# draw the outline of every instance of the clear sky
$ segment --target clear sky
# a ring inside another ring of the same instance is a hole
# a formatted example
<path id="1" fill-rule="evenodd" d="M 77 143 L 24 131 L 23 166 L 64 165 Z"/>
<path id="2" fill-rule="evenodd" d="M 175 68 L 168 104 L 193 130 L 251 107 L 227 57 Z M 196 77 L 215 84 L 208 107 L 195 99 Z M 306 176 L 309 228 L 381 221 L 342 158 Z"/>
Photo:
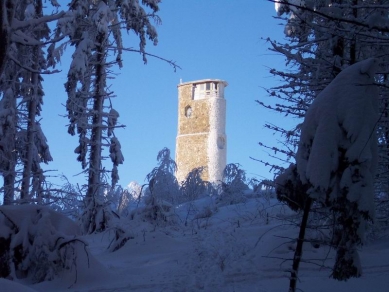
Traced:
<path id="1" fill-rule="evenodd" d="M 282 122 L 284 118 L 260 107 L 254 100 L 268 100 L 267 94 L 262 88 L 277 84 L 277 80 L 269 74 L 268 67 L 282 68 L 284 62 L 283 58 L 268 51 L 269 44 L 261 38 L 281 39 L 283 35 L 283 27 L 279 25 L 280 21 L 272 18 L 275 14 L 274 3 L 263 0 L 247 0 L 243 1 L 231 0 L 165 0 L 160 5 L 160 14 L 163 23 L 157 27 L 159 42 L 155 48 L 150 42 L 147 47 L 148 52 L 176 62 L 183 69 L 175 71 L 165 62 L 149 57 L 147 65 L 143 65 L 141 57 L 138 53 L 127 53 L 124 57 L 124 66 L 121 70 L 114 68 L 117 75 L 111 86 L 117 97 L 113 101 L 113 107 L 120 113 L 119 122 L 126 125 L 126 129 L 117 129 L 116 133 L 121 143 L 125 161 L 119 168 L 120 184 L 125 187 L 131 180 L 143 183 L 146 176 L 156 165 L 157 152 L 164 147 L 170 148 L 174 159 L 175 143 L 177 131 L 177 85 L 181 79 L 185 82 L 202 79 L 212 78 L 225 80 L 229 84 L 225 91 L 225 97 L 227 101 L 227 163 L 240 163 L 249 177 L 272 178 L 272 174 L 265 167 L 249 158 L 250 156 L 267 160 L 267 153 L 257 145 L 259 141 L 275 144 L 275 136 L 263 127 L 265 121 Z M 45 93 L 41 124 L 48 141 L 54 161 L 45 168 L 58 171 L 50 174 L 52 175 L 64 173 L 73 183 L 86 183 L 85 176 L 73 177 L 82 171 L 74 153 L 78 139 L 67 134 L 65 113 L 66 94 L 63 86 L 70 61 L 69 57 L 73 48 L 69 47 L 60 67 L 62 73 L 45 77 L 44 87 Z M 130 47 L 136 48 L 139 42 L 134 35 L 124 35 L 126 44 Z M 107 162 L 107 169 L 112 167 Z"/>

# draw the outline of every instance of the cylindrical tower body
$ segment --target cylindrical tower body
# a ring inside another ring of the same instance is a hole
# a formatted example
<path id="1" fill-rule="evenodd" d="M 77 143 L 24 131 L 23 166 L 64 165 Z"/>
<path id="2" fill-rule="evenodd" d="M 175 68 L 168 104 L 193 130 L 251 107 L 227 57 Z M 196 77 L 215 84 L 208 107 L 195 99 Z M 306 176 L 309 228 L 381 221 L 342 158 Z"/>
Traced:
<path id="1" fill-rule="evenodd" d="M 226 81 L 215 79 L 206 79 L 197 81 L 182 83 L 178 85 L 178 132 L 176 142 L 176 155 L 177 171 L 176 175 L 179 182 L 184 180 L 190 171 L 198 167 L 204 167 L 203 175 L 203 179 L 212 183 L 219 183 L 226 165 L 227 139 L 225 131 L 226 125 L 226 102 L 224 98 L 224 89 L 227 85 Z"/>

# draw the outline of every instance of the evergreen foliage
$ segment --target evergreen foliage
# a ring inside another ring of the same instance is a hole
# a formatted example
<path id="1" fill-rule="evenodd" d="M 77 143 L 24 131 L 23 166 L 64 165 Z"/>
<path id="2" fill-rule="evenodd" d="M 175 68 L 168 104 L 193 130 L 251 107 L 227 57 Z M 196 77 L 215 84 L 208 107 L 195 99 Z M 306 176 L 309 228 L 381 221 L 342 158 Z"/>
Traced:
<path id="1" fill-rule="evenodd" d="M 227 205 L 235 204 L 237 203 L 244 202 L 246 199 L 243 193 L 248 190 L 248 186 L 246 178 L 246 172 L 242 169 L 238 163 L 231 163 L 226 165 L 223 174 L 223 179 L 220 186 L 220 193 L 217 199 L 218 204 Z"/>
<path id="2" fill-rule="evenodd" d="M 133 32 L 140 38 L 139 49 L 146 63 L 145 47 L 147 38 L 157 45 L 157 34 L 155 28 L 151 25 L 151 20 L 159 22 L 157 14 L 159 0 L 143 1 L 141 6 L 138 0 L 130 2 L 122 0 L 110 1 L 103 1 L 73 0 L 69 5 L 69 9 L 64 17 L 59 21 L 56 30 L 56 38 L 64 36 L 69 38 L 68 42 L 75 47 L 65 87 L 68 95 L 66 106 L 70 123 L 68 130 L 69 134 L 79 136 L 79 144 L 76 148 L 75 152 L 88 178 L 88 184 L 85 202 L 86 207 L 84 221 L 85 232 L 95 232 L 97 227 L 93 225 L 89 226 L 92 214 L 96 214 L 96 197 L 101 190 L 106 188 L 101 179 L 105 171 L 102 162 L 104 158 L 103 148 L 107 146 L 113 166 L 111 173 L 111 187 L 114 188 L 119 179 L 118 167 L 124 160 L 121 150 L 121 145 L 114 133 L 114 128 L 121 127 L 117 123 L 119 113 L 112 106 L 113 93 L 108 89 L 107 79 L 110 73 L 110 67 L 116 63 L 119 67 L 123 66 L 121 57 L 123 50 L 122 29 Z M 49 51 L 50 61 L 58 57 L 66 44 L 62 44 L 56 48 L 52 46 Z M 145 10 L 150 8 L 151 12 Z"/>
<path id="3" fill-rule="evenodd" d="M 212 187 L 210 183 L 202 179 L 202 173 L 205 167 L 199 167 L 193 169 L 187 176 L 185 180 L 181 183 L 180 190 L 181 194 L 180 195 L 180 201 L 184 202 L 189 201 L 193 201 L 210 192 Z"/>
<path id="4" fill-rule="evenodd" d="M 291 291 L 295 291 L 299 263 L 301 259 L 305 232 L 312 203 L 326 207 L 332 212 L 333 225 L 331 245 L 336 249 L 337 254 L 332 276 L 338 280 L 346 280 L 352 277 L 360 277 L 361 271 L 357 248 L 363 243 L 366 221 L 374 219 L 374 177 L 377 160 L 377 145 L 375 135 L 375 127 L 378 115 L 378 91 L 373 81 L 377 63 L 376 59 L 367 59 L 344 69 L 317 97 L 308 110 L 301 128 L 301 134 L 298 150 L 296 154 L 296 165 L 292 164 L 289 168 L 276 179 L 278 198 L 286 202 L 294 210 L 303 212 L 300 232 L 291 274 Z"/>
<path id="5" fill-rule="evenodd" d="M 49 37 L 50 32 L 47 23 L 62 16 L 62 12 L 48 16 L 43 14 L 43 4 L 41 0 L 33 1 L 3 1 L 1 5 L 3 12 L 7 15 L 6 19 L 2 19 L 3 23 L 2 30 L 6 33 L 1 66 L 4 70 L 1 72 L 0 83 L 1 100 L 0 111 L 0 134 L 1 156 L 2 160 L 0 172 L 2 173 L 4 182 L 4 204 L 10 204 L 15 201 L 14 191 L 19 185 L 20 189 L 20 199 L 25 202 L 37 201 L 38 203 L 42 201 L 42 195 L 45 178 L 40 163 L 47 163 L 52 160 L 46 138 L 37 120 L 41 113 L 41 105 L 43 104 L 42 73 L 49 73 L 43 50 L 45 42 L 50 42 Z"/>
<path id="6" fill-rule="evenodd" d="M 85 248 L 87 244 L 76 236 L 81 234 L 80 230 L 74 222 L 62 215 L 46 207 L 40 207 L 33 205 L 25 205 L 21 206 L 0 206 L 0 257 L 1 261 L 0 268 L 0 277 L 5 278 L 9 278 L 14 280 L 25 279 L 33 283 L 38 283 L 44 281 L 51 280 L 65 270 L 77 270 L 77 262 L 84 256 L 89 257 L 88 251 Z"/>

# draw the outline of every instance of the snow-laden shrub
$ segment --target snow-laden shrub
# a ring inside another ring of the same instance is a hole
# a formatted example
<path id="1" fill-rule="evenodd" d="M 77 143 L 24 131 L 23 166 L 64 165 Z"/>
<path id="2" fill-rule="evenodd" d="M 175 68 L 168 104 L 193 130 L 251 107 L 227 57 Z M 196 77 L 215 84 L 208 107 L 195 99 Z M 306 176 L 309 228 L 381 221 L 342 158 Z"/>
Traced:
<path id="1" fill-rule="evenodd" d="M 232 163 L 227 165 L 223 173 L 223 180 L 220 186 L 220 193 L 215 202 L 219 205 L 230 205 L 235 204 L 242 203 L 246 201 L 246 197 L 244 195 L 245 191 L 249 190 L 246 180 L 246 175 L 245 171 L 241 169 L 239 164 L 235 163 Z"/>
<path id="2" fill-rule="evenodd" d="M 127 242 L 129 240 L 134 238 L 133 234 L 129 231 L 125 231 L 124 229 L 120 227 L 116 227 L 115 229 L 114 227 L 114 236 L 110 243 L 108 247 L 108 249 L 110 252 L 114 252 L 118 250 L 124 246 Z"/>
<path id="3" fill-rule="evenodd" d="M 81 215 L 80 219 L 81 223 L 84 233 L 90 234 L 94 232 L 101 232 L 111 227 L 115 227 L 115 220 L 119 217 L 112 210 L 110 201 L 105 200 L 105 198 L 100 196 L 98 198 L 97 196 L 92 200 L 90 200 L 88 205 L 84 209 Z"/>
<path id="4" fill-rule="evenodd" d="M 158 166 L 153 169 L 146 177 L 148 184 L 148 188 L 145 193 L 144 198 L 144 206 L 132 211 L 131 218 L 139 217 L 143 220 L 151 222 L 155 226 L 160 225 L 164 225 L 176 222 L 175 214 L 173 214 L 173 207 L 176 202 L 179 195 L 179 187 L 176 178 L 175 179 L 176 164 L 170 156 L 170 150 L 167 148 L 163 148 L 158 154 L 157 158 L 158 162 Z"/>
<path id="5" fill-rule="evenodd" d="M 86 249 L 86 243 L 76 237 L 81 234 L 79 227 L 75 223 L 65 216 L 46 207 L 34 205 L 23 205 L 19 206 L 0 206 L 0 277 L 11 279 L 27 279 L 34 283 L 50 280 L 54 278 L 62 271 L 66 270 L 77 269 L 77 265 L 78 259 L 82 258 L 81 253 L 88 258 L 90 258 Z"/>
<path id="6" fill-rule="evenodd" d="M 179 201 L 184 202 L 193 201 L 205 195 L 210 193 L 212 186 L 209 182 L 203 180 L 201 176 L 204 170 L 204 167 L 195 168 L 189 173 L 184 181 L 182 181 L 180 188 L 180 196 Z"/>
<path id="7" fill-rule="evenodd" d="M 158 154 L 157 158 L 158 166 L 153 169 L 146 177 L 149 184 L 149 194 L 157 200 L 162 200 L 173 204 L 176 202 L 179 195 L 179 186 L 175 174 L 177 167 L 175 162 L 170 156 L 170 150 L 167 148 L 163 148 Z M 152 201 L 155 199 L 151 199 L 148 201 Z"/>
<path id="8" fill-rule="evenodd" d="M 150 190 L 146 190 L 145 198 L 145 202 L 144 206 L 142 206 L 134 210 L 130 213 L 130 218 L 133 220 L 139 220 L 139 219 L 143 221 L 148 222 L 155 226 L 164 226 L 178 223 L 177 222 L 177 217 L 174 211 L 174 206 L 169 202 L 161 199 L 154 195 L 150 194 Z"/>

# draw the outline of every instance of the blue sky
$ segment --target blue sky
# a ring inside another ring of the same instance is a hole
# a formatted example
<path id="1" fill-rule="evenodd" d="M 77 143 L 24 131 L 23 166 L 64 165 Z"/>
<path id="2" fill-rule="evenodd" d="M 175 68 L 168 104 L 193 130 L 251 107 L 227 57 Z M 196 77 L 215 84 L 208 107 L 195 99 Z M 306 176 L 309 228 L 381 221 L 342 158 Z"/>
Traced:
<path id="1" fill-rule="evenodd" d="M 213 78 L 225 80 L 229 84 L 225 91 L 225 97 L 227 101 L 227 127 L 226 131 L 228 139 L 227 163 L 240 163 L 249 177 L 272 178 L 267 168 L 249 158 L 250 156 L 267 160 L 267 153 L 257 145 L 259 141 L 275 144 L 276 137 L 262 126 L 266 121 L 283 122 L 285 118 L 261 108 L 254 100 L 268 100 L 266 92 L 260 88 L 278 84 L 269 73 L 268 67 L 283 68 L 284 59 L 268 51 L 268 45 L 262 38 L 282 39 L 283 35 L 283 27 L 279 25 L 280 21 L 272 18 L 275 16 L 274 3 L 263 0 L 230 1 L 226 0 L 165 0 L 160 5 L 162 25 L 158 26 L 159 42 L 155 48 L 150 42 L 147 46 L 148 52 L 176 62 L 182 69 L 175 72 L 167 63 L 149 57 L 147 66 L 143 64 L 141 56 L 136 53 L 127 53 L 124 57 L 124 68 L 113 70 L 118 74 L 110 85 L 116 96 L 113 100 L 113 106 L 120 114 L 119 122 L 126 125 L 126 129 L 117 129 L 116 133 L 121 143 L 125 161 L 119 168 L 120 184 L 125 187 L 131 180 L 143 183 L 146 176 L 156 165 L 157 152 L 164 147 L 170 148 L 174 159 L 175 142 L 177 131 L 177 85 L 181 79 L 185 82 L 201 79 Z M 86 182 L 85 176 L 74 176 L 82 171 L 81 166 L 73 152 L 78 139 L 67 134 L 65 111 L 66 95 L 64 89 L 71 48 L 63 58 L 60 74 L 46 76 L 44 84 L 45 95 L 41 123 L 49 144 L 54 160 L 45 169 L 58 170 L 50 175 L 65 174 L 71 182 L 82 184 Z M 130 47 L 136 48 L 139 42 L 133 34 L 125 35 L 125 43 Z M 111 167 L 107 162 L 107 169 Z"/>

